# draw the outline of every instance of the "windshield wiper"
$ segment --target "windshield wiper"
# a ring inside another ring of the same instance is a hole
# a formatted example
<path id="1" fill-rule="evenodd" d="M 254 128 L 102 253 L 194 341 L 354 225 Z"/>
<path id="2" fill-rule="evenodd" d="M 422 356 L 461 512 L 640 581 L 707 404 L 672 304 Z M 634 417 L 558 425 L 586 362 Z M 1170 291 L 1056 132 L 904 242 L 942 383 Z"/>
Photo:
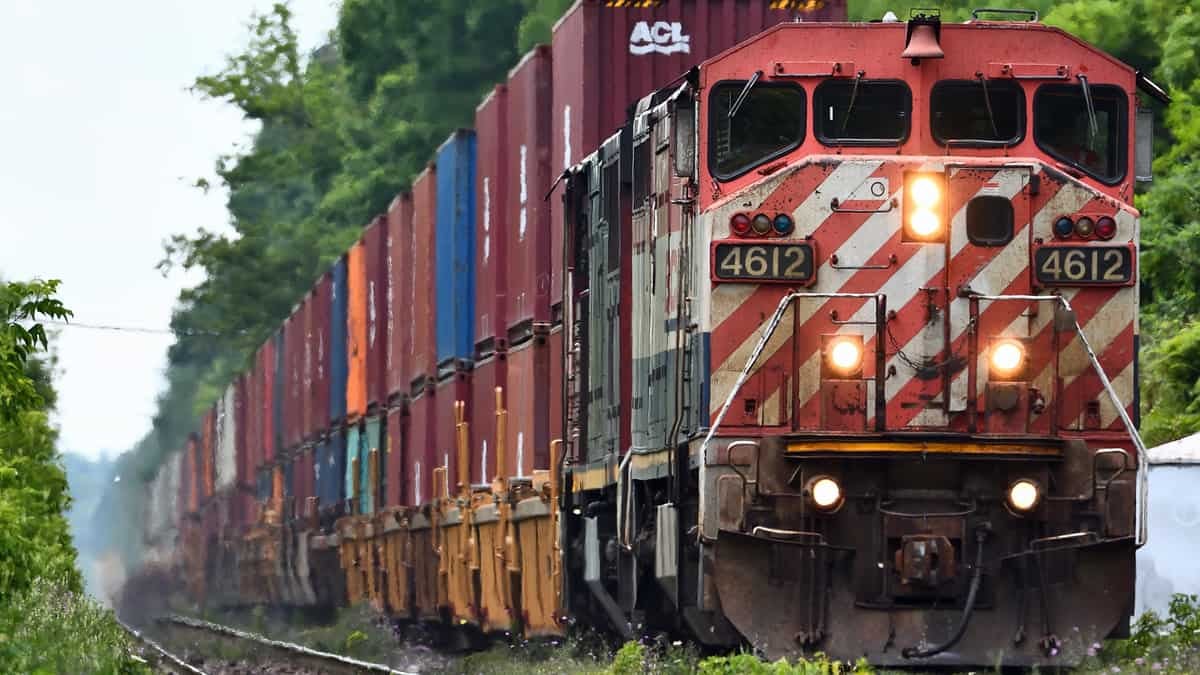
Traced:
<path id="1" fill-rule="evenodd" d="M 757 70 L 746 83 L 731 107 L 728 115 L 728 119 L 733 119 L 745 101 L 753 87 L 757 84 L 762 75 L 762 70 Z"/>
<path id="2" fill-rule="evenodd" d="M 1098 123 L 1088 80 L 1086 75 L 1080 74 L 1077 76 L 1081 83 L 1085 104 L 1087 108 L 1089 123 L 1089 149 L 1094 149 L 1094 145 L 1095 139 L 1098 134 Z"/>
<path id="3" fill-rule="evenodd" d="M 980 82 L 982 87 L 985 101 L 985 105 L 988 113 L 990 123 L 993 133 L 993 138 L 999 141 L 999 135 L 997 126 L 986 83 L 986 79 L 982 72 L 977 72 L 976 75 Z"/>
<path id="4" fill-rule="evenodd" d="M 850 98 L 842 123 L 839 130 L 839 137 L 844 136 L 845 131 L 851 116 L 856 100 L 859 86 L 865 75 L 865 70 L 859 70 L 856 75 Z"/>

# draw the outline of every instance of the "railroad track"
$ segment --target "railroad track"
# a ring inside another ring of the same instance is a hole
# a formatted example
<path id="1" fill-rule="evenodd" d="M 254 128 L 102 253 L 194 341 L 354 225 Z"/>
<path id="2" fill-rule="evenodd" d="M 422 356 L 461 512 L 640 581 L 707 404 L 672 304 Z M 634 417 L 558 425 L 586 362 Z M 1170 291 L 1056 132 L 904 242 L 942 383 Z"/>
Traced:
<path id="1" fill-rule="evenodd" d="M 389 675 L 416 675 L 407 671 L 393 669 L 386 665 L 368 662 L 340 655 L 315 650 L 302 645 L 276 640 L 223 625 L 185 617 L 169 616 L 158 620 L 161 625 L 170 632 L 179 632 L 250 644 L 278 655 L 279 660 L 291 666 L 300 666 L 321 673 L 379 673 Z M 172 663 L 179 662 L 189 674 L 200 673 L 204 671 L 183 663 L 171 655 Z M 159 645 L 148 643 L 163 654 L 170 655 Z M 139 640 L 146 641 L 145 637 L 135 633 Z"/>
<path id="2" fill-rule="evenodd" d="M 169 670 L 184 675 L 206 675 L 205 671 L 196 668 L 165 648 L 157 642 L 118 618 L 118 623 L 134 638 L 135 642 L 144 646 L 151 652 L 151 659 L 140 656 L 134 656 L 157 670 Z"/>

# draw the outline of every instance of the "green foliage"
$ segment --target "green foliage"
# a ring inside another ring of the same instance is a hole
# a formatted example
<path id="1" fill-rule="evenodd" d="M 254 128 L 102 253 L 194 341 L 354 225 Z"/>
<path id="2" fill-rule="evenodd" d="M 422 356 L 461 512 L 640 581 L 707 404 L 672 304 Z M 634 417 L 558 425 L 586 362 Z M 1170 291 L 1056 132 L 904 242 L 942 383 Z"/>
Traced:
<path id="1" fill-rule="evenodd" d="M 1153 610 L 1140 616 L 1129 639 L 1108 642 L 1104 645 L 1092 645 L 1092 656 L 1080 671 L 1111 673 L 1194 673 L 1200 671 L 1200 596 L 1176 594 L 1170 603 L 1167 617 L 1159 617 Z"/>
<path id="2" fill-rule="evenodd" d="M 624 644 L 616 653 L 610 671 L 614 675 L 639 675 L 643 672 L 646 655 L 645 647 L 640 643 L 633 640 Z"/>
<path id="3" fill-rule="evenodd" d="M 61 320 L 73 315 L 54 296 L 59 284 L 58 280 L 44 281 L 0 283 L 0 418 L 11 423 L 23 412 L 41 407 L 44 401 L 37 389 L 35 379 L 29 376 L 27 369 L 35 352 L 48 349 L 48 338 L 44 327 L 35 320 L 42 318 Z"/>
<path id="4" fill-rule="evenodd" d="M 54 582 L 44 578 L 0 604 L 0 672 L 44 674 L 66 673 L 149 674 L 151 670 L 131 657 L 133 646 L 130 638 L 115 620 L 111 612 L 78 591 L 76 582 L 65 580 Z"/>

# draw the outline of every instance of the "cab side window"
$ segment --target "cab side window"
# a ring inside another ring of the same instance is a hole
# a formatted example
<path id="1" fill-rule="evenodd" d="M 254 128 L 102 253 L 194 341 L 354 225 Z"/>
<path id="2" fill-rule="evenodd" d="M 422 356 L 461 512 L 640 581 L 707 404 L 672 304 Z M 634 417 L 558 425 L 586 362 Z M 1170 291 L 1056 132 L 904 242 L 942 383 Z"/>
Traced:
<path id="1" fill-rule="evenodd" d="M 726 180 L 742 174 L 799 146 L 804 139 L 806 126 L 806 98 L 804 90 L 795 85 L 757 82 L 749 91 L 739 107 L 734 112 L 734 104 L 746 86 L 746 81 L 727 81 L 716 84 L 710 96 L 709 135 L 710 148 L 709 163 L 710 171 L 717 179 Z"/>
<path id="2" fill-rule="evenodd" d="M 822 82 L 814 92 L 814 133 L 824 145 L 897 145 L 908 138 L 911 126 L 912 96 L 907 85 L 901 81 L 883 80 L 835 79 Z"/>
<path id="3" fill-rule="evenodd" d="M 1081 85 L 1056 84 L 1039 87 L 1034 98 L 1034 136 L 1037 146 L 1046 153 L 1084 172 L 1106 184 L 1116 184 L 1125 177 L 1127 160 L 1127 98 L 1119 87 L 1108 85 L 1090 85 L 1092 117 Z"/>

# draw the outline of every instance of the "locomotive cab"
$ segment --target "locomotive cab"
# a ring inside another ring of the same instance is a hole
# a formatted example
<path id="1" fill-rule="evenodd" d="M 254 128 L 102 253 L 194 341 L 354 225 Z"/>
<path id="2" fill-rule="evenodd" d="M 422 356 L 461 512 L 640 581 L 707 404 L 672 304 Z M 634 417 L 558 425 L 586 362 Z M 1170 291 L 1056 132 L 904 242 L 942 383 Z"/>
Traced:
<path id="1" fill-rule="evenodd" d="M 583 389 L 567 425 L 581 439 L 573 477 L 579 494 L 597 485 L 597 472 L 616 477 L 615 532 L 606 532 L 597 501 L 584 516 L 591 529 L 577 535 L 597 589 L 611 618 L 637 616 L 638 541 L 649 538 L 670 550 L 641 556 L 695 634 L 721 635 L 726 628 L 772 659 L 815 652 L 886 665 L 966 664 L 1063 665 L 1078 662 L 1092 643 L 1127 628 L 1133 605 L 1134 551 L 1145 540 L 1143 455 L 1137 433 L 1138 214 L 1131 204 L 1135 178 L 1149 176 L 1134 155 L 1139 77 L 1131 68 L 1061 31 L 1033 21 L 946 24 L 924 17 L 910 23 L 782 24 L 704 63 L 684 86 L 644 99 L 629 127 L 574 172 L 567 244 L 576 248 L 574 298 L 577 352 L 599 373 L 607 357 L 632 366 L 620 381 L 597 383 L 576 363 Z M 634 403 L 628 420 L 591 404 L 627 385 Z M 604 283 L 628 274 L 629 331 L 607 307 L 622 301 Z M 624 157 L 629 194 L 605 183 L 616 155 Z M 631 200 L 629 221 L 621 223 L 622 197 Z M 599 443 L 632 448 L 623 458 Z"/>

